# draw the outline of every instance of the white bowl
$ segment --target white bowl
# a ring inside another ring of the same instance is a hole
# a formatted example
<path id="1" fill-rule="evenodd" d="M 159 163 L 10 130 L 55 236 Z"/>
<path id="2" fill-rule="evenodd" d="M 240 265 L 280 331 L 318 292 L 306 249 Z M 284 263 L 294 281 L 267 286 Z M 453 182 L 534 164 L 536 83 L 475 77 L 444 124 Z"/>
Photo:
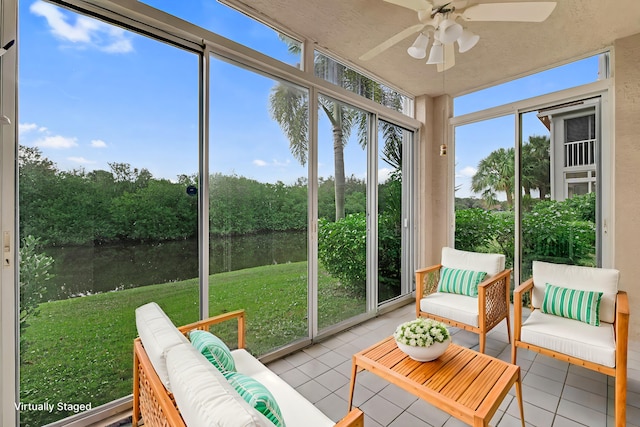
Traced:
<path id="1" fill-rule="evenodd" d="M 451 337 L 450 337 L 441 343 L 437 342 L 428 347 L 410 346 L 396 341 L 398 348 L 405 353 L 412 359 L 417 361 L 424 362 L 432 361 L 438 358 L 444 353 L 451 342 Z"/>

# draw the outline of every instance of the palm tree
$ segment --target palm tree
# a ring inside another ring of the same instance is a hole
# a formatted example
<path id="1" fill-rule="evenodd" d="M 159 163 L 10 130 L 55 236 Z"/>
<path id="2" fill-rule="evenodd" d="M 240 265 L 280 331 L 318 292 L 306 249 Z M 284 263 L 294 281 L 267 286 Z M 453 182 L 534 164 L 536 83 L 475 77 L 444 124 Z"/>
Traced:
<path id="1" fill-rule="evenodd" d="M 532 190 L 537 189 L 539 193 L 539 199 L 544 200 L 550 192 L 550 140 L 548 136 L 531 135 L 527 143 L 523 144 L 522 151 L 522 183 L 525 193 L 530 195 Z"/>
<path id="2" fill-rule="evenodd" d="M 334 157 L 335 203 L 335 219 L 338 220 L 345 217 L 345 181 L 344 148 L 355 126 L 358 131 L 358 143 L 364 148 L 367 142 L 369 115 L 365 112 L 348 106 L 324 96 L 318 98 L 319 109 L 323 111 L 332 126 Z M 278 123 L 289 140 L 291 152 L 302 165 L 306 165 L 309 139 L 309 101 L 307 93 L 287 83 L 281 82 L 273 87 L 269 98 L 271 115 Z M 401 99 L 398 94 L 322 55 L 316 55 L 315 73 L 322 76 L 327 80 L 360 94 L 367 96 L 397 110 L 401 110 Z M 398 169 L 401 167 L 401 148 L 402 134 L 395 125 L 383 124 L 383 134 L 385 138 L 383 153 L 387 162 Z M 287 43 L 291 52 L 298 52 L 301 47 L 284 37 L 280 37 Z"/>
<path id="3" fill-rule="evenodd" d="M 514 174 L 515 152 L 513 148 L 506 149 L 501 148 L 492 152 L 485 158 L 480 161 L 476 172 L 472 178 L 471 188 L 474 192 L 481 193 L 488 208 L 497 205 L 498 201 L 496 197 L 496 192 L 505 192 L 508 206 L 513 207 L 514 187 Z"/>
<path id="4" fill-rule="evenodd" d="M 294 157 L 303 165 L 307 163 L 308 143 L 309 139 L 308 132 L 308 99 L 307 94 L 285 83 L 278 83 L 272 90 L 270 97 L 270 111 L 272 116 L 278 123 L 289 140 L 290 149 Z M 319 107 L 325 114 L 331 123 L 333 136 L 335 192 L 335 219 L 338 220 L 345 217 L 344 203 L 345 199 L 345 181 L 344 148 L 351 133 L 352 126 L 361 112 L 325 97 L 319 97 Z M 366 136 L 365 132 L 359 132 L 359 140 L 363 147 L 366 143 Z"/>

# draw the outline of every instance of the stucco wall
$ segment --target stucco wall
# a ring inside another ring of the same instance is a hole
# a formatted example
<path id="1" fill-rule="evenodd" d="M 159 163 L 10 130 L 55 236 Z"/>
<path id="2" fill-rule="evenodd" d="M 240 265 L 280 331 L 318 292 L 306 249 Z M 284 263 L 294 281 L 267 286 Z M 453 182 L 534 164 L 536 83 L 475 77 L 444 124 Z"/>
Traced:
<path id="1" fill-rule="evenodd" d="M 615 127 L 615 252 L 615 267 L 621 271 L 621 288 L 628 292 L 630 307 L 630 338 L 635 341 L 640 341 L 640 267 L 640 106 L 640 33 L 633 36 L 618 40 L 614 43 L 615 115 L 614 123 Z"/>
<path id="2" fill-rule="evenodd" d="M 416 268 L 432 265 L 440 262 L 441 247 L 448 245 L 449 230 L 442 225 L 447 224 L 447 216 L 449 212 L 448 200 L 449 178 L 448 163 L 449 157 L 440 157 L 440 146 L 443 141 L 448 141 L 447 126 L 443 126 L 448 120 L 452 113 L 452 99 L 448 96 L 442 96 L 435 98 L 421 96 L 416 99 L 416 118 L 424 123 L 420 130 L 419 157 L 416 165 L 418 169 L 417 180 L 418 201 L 417 205 L 418 229 L 418 235 L 416 245 Z"/>

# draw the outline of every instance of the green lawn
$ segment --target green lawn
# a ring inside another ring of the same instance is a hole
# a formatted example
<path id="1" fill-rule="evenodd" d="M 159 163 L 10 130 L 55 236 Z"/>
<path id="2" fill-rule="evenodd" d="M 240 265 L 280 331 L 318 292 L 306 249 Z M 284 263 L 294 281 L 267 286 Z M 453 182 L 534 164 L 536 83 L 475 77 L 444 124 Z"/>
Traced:
<path id="1" fill-rule="evenodd" d="M 198 280 L 193 279 L 40 304 L 40 316 L 32 319 L 22 338 L 21 383 L 21 403 L 90 403 L 93 407 L 132 393 L 132 341 L 137 336 L 134 311 L 139 306 L 151 301 L 157 302 L 177 326 L 198 320 Z M 247 312 L 247 348 L 256 356 L 307 335 L 307 262 L 260 267 L 212 275 L 210 279 L 210 312 L 213 315 L 242 308 Z M 365 300 L 343 290 L 340 284 L 326 274 L 319 276 L 319 323 L 322 327 L 364 312 Z M 72 414 L 59 412 L 55 408 L 52 413 L 33 411 L 21 413 L 22 426 L 40 426 Z M 232 344 L 233 335 L 221 329 L 220 334 Z"/>

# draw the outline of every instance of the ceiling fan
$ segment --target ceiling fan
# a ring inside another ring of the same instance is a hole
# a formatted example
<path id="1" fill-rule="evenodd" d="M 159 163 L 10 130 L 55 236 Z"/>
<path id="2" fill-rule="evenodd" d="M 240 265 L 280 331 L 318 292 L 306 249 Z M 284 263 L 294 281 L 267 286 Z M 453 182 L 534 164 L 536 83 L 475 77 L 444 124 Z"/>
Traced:
<path id="1" fill-rule="evenodd" d="M 539 2 L 524 2 L 480 3 L 469 6 L 469 0 L 383 0 L 383 1 L 414 10 L 418 15 L 418 23 L 407 28 L 383 42 L 361 56 L 359 60 L 369 60 L 389 48 L 415 33 L 420 33 L 412 46 L 407 51 L 412 58 L 421 59 L 427 57 L 427 47 L 431 38 L 434 38 L 426 64 L 436 64 L 439 72 L 455 66 L 454 43 L 458 42 L 458 53 L 464 53 L 476 45 L 480 37 L 462 26 L 458 21 L 466 22 L 483 21 L 524 22 L 541 22 L 547 19 L 556 6 L 556 2 L 543 1 Z"/>

